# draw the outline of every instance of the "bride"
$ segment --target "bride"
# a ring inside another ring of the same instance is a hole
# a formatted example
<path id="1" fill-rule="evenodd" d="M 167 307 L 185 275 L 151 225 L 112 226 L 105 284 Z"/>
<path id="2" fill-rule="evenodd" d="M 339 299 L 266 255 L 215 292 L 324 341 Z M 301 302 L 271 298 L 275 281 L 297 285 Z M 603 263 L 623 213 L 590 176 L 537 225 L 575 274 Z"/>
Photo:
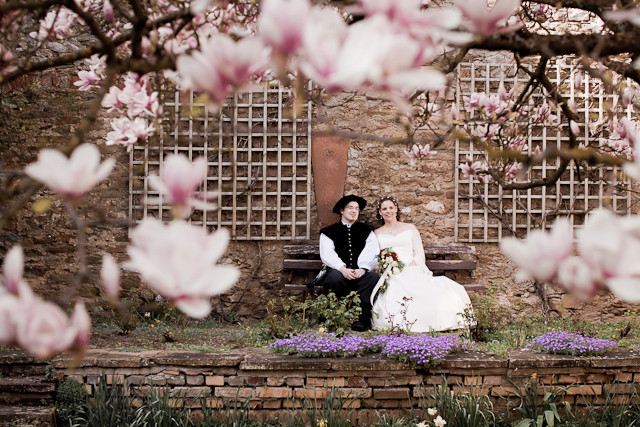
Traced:
<path id="1" fill-rule="evenodd" d="M 378 202 L 378 216 L 383 219 L 384 225 L 375 231 L 381 249 L 389 248 L 395 252 L 404 264 L 403 270 L 399 273 L 388 276 L 388 285 L 385 291 L 375 290 L 372 296 L 372 328 L 378 330 L 395 327 L 417 332 L 439 331 L 456 329 L 468 326 L 461 314 L 466 308 L 471 306 L 470 299 L 463 286 L 444 276 L 436 276 L 426 267 L 424 250 L 420 234 L 413 224 L 399 222 L 398 217 L 398 204 L 392 196 L 385 196 Z M 382 277 L 379 286 L 384 282 Z"/>

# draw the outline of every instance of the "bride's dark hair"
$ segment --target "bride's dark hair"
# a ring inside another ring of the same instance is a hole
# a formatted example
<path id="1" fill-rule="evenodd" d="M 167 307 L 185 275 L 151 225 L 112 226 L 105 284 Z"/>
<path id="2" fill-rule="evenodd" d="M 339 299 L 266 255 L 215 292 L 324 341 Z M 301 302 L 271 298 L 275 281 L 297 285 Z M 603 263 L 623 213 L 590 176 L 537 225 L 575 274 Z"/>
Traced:
<path id="1" fill-rule="evenodd" d="M 380 220 L 384 222 L 384 221 L 380 213 L 380 209 L 383 202 L 387 201 L 391 201 L 396 207 L 397 209 L 396 218 L 399 222 L 400 220 L 400 209 L 397 201 L 394 197 L 390 195 L 386 195 L 379 200 L 377 206 L 376 217 Z"/>

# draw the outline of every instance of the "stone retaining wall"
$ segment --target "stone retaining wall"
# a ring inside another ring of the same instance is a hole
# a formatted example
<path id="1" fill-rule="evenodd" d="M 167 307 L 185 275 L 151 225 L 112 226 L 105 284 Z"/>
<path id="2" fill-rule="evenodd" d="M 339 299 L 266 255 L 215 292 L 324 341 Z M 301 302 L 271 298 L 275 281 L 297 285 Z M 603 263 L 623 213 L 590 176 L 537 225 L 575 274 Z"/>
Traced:
<path id="1" fill-rule="evenodd" d="M 414 369 L 404 363 L 390 360 L 376 354 L 357 358 L 313 359 L 260 352 L 250 354 L 149 351 L 140 353 L 128 353 L 91 350 L 77 367 L 71 369 L 72 357 L 60 356 L 53 360 L 54 378 L 71 377 L 85 384 L 89 393 L 103 375 L 109 384 L 120 383 L 134 390 L 144 391 L 156 386 L 158 390 L 169 389 L 174 397 L 194 398 L 191 402 L 196 408 L 200 403 L 199 397 L 207 397 L 206 404 L 215 408 L 237 399 L 240 403 L 248 402 L 253 417 L 263 419 L 284 419 L 290 410 L 300 408 L 302 400 L 325 397 L 334 387 L 354 408 L 353 421 L 359 424 L 377 419 L 377 413 L 387 413 L 397 416 L 409 416 L 411 406 L 418 407 L 421 398 L 445 379 L 453 392 L 469 391 L 490 396 L 496 410 L 503 412 L 507 410 L 507 402 L 504 398 L 523 391 L 523 383 L 537 381 L 539 393 L 559 387 L 566 387 L 565 399 L 574 407 L 584 405 L 587 398 L 601 403 L 606 393 L 611 392 L 623 396 L 632 393 L 634 382 L 640 381 L 640 352 L 621 348 L 610 351 L 607 356 L 578 358 L 566 356 L 536 354 L 525 350 L 511 350 L 506 358 L 479 352 L 467 352 L 449 356 L 443 363 L 432 369 Z M 25 377 L 30 372 L 42 372 L 45 365 L 20 352 L 1 352 L 0 357 L 1 380 L 10 382 L 13 376 Z"/>

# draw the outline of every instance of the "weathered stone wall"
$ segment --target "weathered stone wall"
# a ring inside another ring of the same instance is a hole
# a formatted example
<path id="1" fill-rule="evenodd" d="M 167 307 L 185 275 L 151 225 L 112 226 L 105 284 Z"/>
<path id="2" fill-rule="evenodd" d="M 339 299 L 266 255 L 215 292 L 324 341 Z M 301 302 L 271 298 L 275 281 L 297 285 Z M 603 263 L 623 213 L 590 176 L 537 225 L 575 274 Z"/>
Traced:
<path id="1" fill-rule="evenodd" d="M 433 148 L 439 152 L 435 157 L 411 166 L 402 151 L 407 146 L 370 139 L 357 138 L 350 141 L 345 193 L 359 193 L 371 203 L 363 213 L 364 220 L 376 226 L 375 204 L 379 197 L 392 193 L 401 203 L 403 220 L 416 224 L 425 243 L 454 243 L 454 174 L 456 170 L 453 142 L 447 141 Z M 75 129 L 91 98 L 90 94 L 76 90 L 72 83 L 77 69 L 71 67 L 57 71 L 49 71 L 23 79 L 2 92 L 0 147 L 2 151 L 2 179 L 34 160 L 40 147 L 64 144 Z M 32 210 L 32 201 L 52 195 L 43 189 L 0 231 L 0 255 L 19 241 L 26 250 L 26 276 L 36 289 L 47 296 L 65 301 L 76 267 L 76 234 L 59 199 L 55 199 L 48 212 L 37 213 Z M 230 293 L 220 296 L 214 304 L 216 312 L 233 314 L 242 317 L 262 318 L 265 313 L 264 305 L 269 299 L 283 294 L 281 248 L 286 242 L 232 242 L 222 262 L 236 264 L 242 271 L 242 277 Z M 335 129 L 387 138 L 406 137 L 407 120 L 393 104 L 371 96 L 343 94 L 324 98 L 316 107 L 313 127 L 317 131 Z M 97 225 L 88 234 L 89 265 L 97 273 L 102 254 L 109 251 L 121 262 L 126 260 L 128 201 L 128 154 L 120 147 L 103 147 L 103 154 L 117 158 L 119 164 L 108 180 L 83 200 L 81 206 L 101 207 L 110 219 L 120 221 L 119 225 Z M 497 285 L 496 298 L 511 316 L 539 312 L 541 305 L 537 290 L 531 282 L 517 283 L 513 266 L 500 252 L 496 244 L 476 244 L 478 268 L 471 280 L 461 277 L 466 282 Z M 582 316 L 590 320 L 603 320 L 622 314 L 631 307 L 609 296 L 599 297 L 595 302 L 584 304 L 556 289 L 545 286 L 551 309 L 561 316 Z M 110 127 L 104 117 L 100 117 L 88 140 L 101 144 Z M 102 304 L 99 289 L 91 284 L 80 287 L 80 294 L 90 304 Z M 569 25 L 584 25 L 589 16 L 569 12 L 557 14 L 556 19 Z M 135 275 L 124 276 L 124 289 L 137 289 L 139 282 Z M 312 212 L 312 239 L 306 243 L 317 243 L 317 212 Z M 51 50 L 63 51 L 69 47 L 53 42 Z M 491 53 L 491 59 L 496 60 L 504 57 L 504 53 Z M 427 132 L 417 132 L 416 138 L 431 138 Z"/>
<path id="2" fill-rule="evenodd" d="M 102 351 L 89 351 L 82 362 L 70 370 L 71 356 L 59 356 L 52 361 L 55 370 L 53 378 L 71 377 L 84 384 L 90 395 L 101 377 L 105 377 L 108 384 L 124 384 L 131 392 L 148 391 L 153 387 L 160 392 L 168 391 L 178 404 L 184 397 L 197 412 L 202 396 L 208 406 L 216 408 L 228 404 L 249 402 L 250 416 L 260 419 L 283 419 L 302 404 L 305 399 L 322 399 L 334 389 L 354 411 L 351 418 L 354 425 L 376 421 L 379 414 L 407 417 L 412 416 L 411 407 L 419 410 L 421 400 L 445 379 L 451 392 L 471 392 L 488 396 L 494 404 L 494 410 L 504 412 L 508 411 L 506 398 L 515 398 L 511 416 L 518 417 L 515 407 L 519 403 L 516 396 L 524 394 L 524 387 L 527 382 L 538 384 L 537 392 L 540 397 L 544 392 L 565 389 L 557 403 L 562 408 L 562 400 L 570 403 L 574 411 L 584 407 L 588 400 L 601 404 L 607 392 L 612 392 L 621 403 L 634 394 L 634 383 L 640 382 L 640 359 L 636 350 L 617 348 L 600 357 L 579 357 L 538 354 L 525 350 L 513 350 L 505 357 L 473 352 L 450 355 L 438 366 L 428 369 L 416 369 L 404 363 L 387 359 L 379 355 L 369 355 L 357 358 L 315 359 L 260 353 L 247 354 L 231 353 L 164 352 L 125 353 Z M 16 388 L 21 378 L 25 385 L 31 385 L 34 394 L 50 392 L 43 377 L 45 365 L 20 352 L 0 352 L 0 395 L 5 387 Z M 41 388 L 33 388 L 37 382 Z"/>

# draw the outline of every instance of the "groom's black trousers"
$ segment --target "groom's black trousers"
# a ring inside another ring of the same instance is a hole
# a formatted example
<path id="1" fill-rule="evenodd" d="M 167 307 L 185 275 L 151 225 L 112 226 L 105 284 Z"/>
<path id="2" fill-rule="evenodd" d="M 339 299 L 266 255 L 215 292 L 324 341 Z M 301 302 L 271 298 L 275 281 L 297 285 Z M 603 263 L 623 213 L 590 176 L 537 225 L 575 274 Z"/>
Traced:
<path id="1" fill-rule="evenodd" d="M 355 291 L 360 295 L 362 312 L 359 319 L 365 327 L 369 328 L 371 325 L 371 314 L 372 306 L 370 302 L 372 292 L 379 278 L 379 275 L 368 270 L 361 278 L 353 280 L 347 280 L 340 271 L 334 269 L 328 268 L 327 272 L 324 279 L 323 286 L 327 292 L 334 292 L 338 298 L 343 298 L 353 291 Z"/>

